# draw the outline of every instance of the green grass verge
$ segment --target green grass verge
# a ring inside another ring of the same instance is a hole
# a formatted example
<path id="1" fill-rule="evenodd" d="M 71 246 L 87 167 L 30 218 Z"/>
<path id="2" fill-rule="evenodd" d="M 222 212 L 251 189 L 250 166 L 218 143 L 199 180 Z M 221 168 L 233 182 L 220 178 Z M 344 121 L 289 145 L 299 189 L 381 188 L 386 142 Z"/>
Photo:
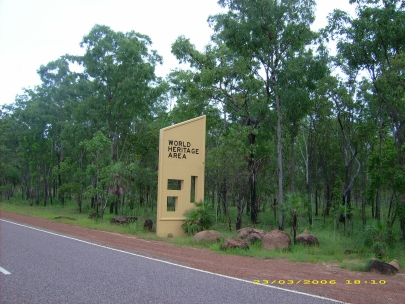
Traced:
<path id="1" fill-rule="evenodd" d="M 341 268 L 357 271 L 364 271 L 367 261 L 374 256 L 371 249 L 364 246 L 364 238 L 357 227 L 351 227 L 344 235 L 341 228 L 327 226 L 320 220 L 309 229 L 303 226 L 299 231 L 306 229 L 317 236 L 321 245 L 317 247 L 308 247 L 301 245 L 293 245 L 289 250 L 283 251 L 278 250 L 272 251 L 262 250 L 260 242 L 250 245 L 250 250 L 240 250 L 236 249 L 224 251 L 220 249 L 220 243 L 208 244 L 198 244 L 194 243 L 192 236 L 176 237 L 171 238 L 165 237 L 159 237 L 153 232 L 146 231 L 143 227 L 143 218 L 150 218 L 156 223 L 156 210 L 147 210 L 140 208 L 135 210 L 127 211 L 125 215 L 135 215 L 140 216 L 140 220 L 127 225 L 118 225 L 110 223 L 111 218 L 115 216 L 106 210 L 103 219 L 89 219 L 88 215 L 94 212 L 87 204 L 83 204 L 82 213 L 78 213 L 76 203 L 70 200 L 63 205 L 59 204 L 32 206 L 26 201 L 15 199 L 8 201 L 0 201 L 0 210 L 34 217 L 44 218 L 52 221 L 72 224 L 86 228 L 136 236 L 150 240 L 159 240 L 171 243 L 178 246 L 190 246 L 200 248 L 206 248 L 220 254 L 227 254 L 249 256 L 264 259 L 286 259 L 292 262 L 333 263 L 338 263 Z M 398 241 L 394 246 L 389 247 L 386 254 L 383 258 L 386 262 L 396 258 L 400 265 L 405 265 L 405 245 Z M 212 229 L 217 230 L 223 233 L 223 238 L 230 237 L 235 237 L 236 233 L 233 222 L 231 227 L 233 231 L 229 231 L 229 224 L 217 223 Z M 268 224 L 255 227 L 269 231 L 276 228 Z M 353 250 L 352 254 L 344 254 L 346 249 Z M 244 223 L 248 223 L 248 219 L 245 219 Z M 290 229 L 285 229 L 287 233 Z"/>

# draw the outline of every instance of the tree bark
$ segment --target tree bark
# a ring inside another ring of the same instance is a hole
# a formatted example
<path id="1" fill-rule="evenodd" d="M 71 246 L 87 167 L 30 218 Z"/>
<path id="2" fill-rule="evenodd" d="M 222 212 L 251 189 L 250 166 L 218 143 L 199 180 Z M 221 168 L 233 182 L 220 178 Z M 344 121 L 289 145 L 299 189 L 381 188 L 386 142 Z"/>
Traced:
<path id="1" fill-rule="evenodd" d="M 326 216 L 329 216 L 330 210 L 330 199 L 331 201 L 330 186 L 328 180 L 326 183 L 326 192 L 325 196 L 326 200 L 325 213 Z"/>
<path id="2" fill-rule="evenodd" d="M 283 186 L 283 171 L 282 148 L 282 125 L 281 110 L 279 96 L 277 92 L 276 91 L 275 97 L 276 101 L 277 121 L 277 144 L 278 166 L 278 205 L 282 204 L 284 203 Z M 284 226 L 283 219 L 283 214 L 279 208 L 278 226 L 279 230 L 283 230 Z"/>
<path id="3" fill-rule="evenodd" d="M 291 139 L 291 152 L 290 171 L 290 192 L 293 193 L 295 192 L 295 153 L 295 136 L 292 136 Z"/>
<path id="4" fill-rule="evenodd" d="M 258 206 L 257 202 L 256 187 L 257 182 L 256 179 L 256 165 L 254 157 L 254 153 L 252 152 L 249 157 L 249 167 L 250 171 L 249 178 L 250 198 L 251 220 L 253 224 L 257 224 Z M 251 146 L 252 150 L 254 145 L 256 136 L 250 132 L 249 137 L 249 142 Z"/>
<path id="5" fill-rule="evenodd" d="M 318 193 L 316 188 L 315 193 L 315 216 L 318 216 Z"/>

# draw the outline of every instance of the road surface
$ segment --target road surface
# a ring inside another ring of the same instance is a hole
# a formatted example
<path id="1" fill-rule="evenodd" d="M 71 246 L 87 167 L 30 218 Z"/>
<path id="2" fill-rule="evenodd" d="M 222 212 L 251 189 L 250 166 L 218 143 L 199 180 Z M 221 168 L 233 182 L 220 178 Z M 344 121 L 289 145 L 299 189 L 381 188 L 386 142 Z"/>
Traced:
<path id="1" fill-rule="evenodd" d="M 297 292 L 284 290 L 273 286 L 255 285 L 250 281 L 229 277 L 176 264 L 100 245 L 49 231 L 4 220 L 0 221 L 0 303 L 159 303 L 305 303 L 340 303 L 333 300 Z"/>

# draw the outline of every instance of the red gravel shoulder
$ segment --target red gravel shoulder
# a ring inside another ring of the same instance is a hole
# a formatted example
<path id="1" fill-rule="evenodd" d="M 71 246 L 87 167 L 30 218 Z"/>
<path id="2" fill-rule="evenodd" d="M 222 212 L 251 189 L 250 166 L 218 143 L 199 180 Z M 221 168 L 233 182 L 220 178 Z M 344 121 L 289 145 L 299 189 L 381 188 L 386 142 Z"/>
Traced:
<path id="1" fill-rule="evenodd" d="M 283 288 L 299 291 L 356 304 L 390 303 L 394 304 L 405 303 L 405 275 L 403 271 L 394 276 L 389 276 L 373 273 L 355 272 L 342 269 L 336 264 L 295 263 L 280 259 L 262 259 L 241 256 L 218 254 L 205 249 L 174 245 L 160 241 L 151 241 L 138 238 L 134 236 L 130 236 L 84 228 L 69 224 L 54 222 L 40 218 L 36 218 L 4 212 L 0 212 L 0 218 L 37 227 L 103 245 L 169 261 L 183 265 L 250 281 L 259 280 L 268 280 L 268 284 Z"/>

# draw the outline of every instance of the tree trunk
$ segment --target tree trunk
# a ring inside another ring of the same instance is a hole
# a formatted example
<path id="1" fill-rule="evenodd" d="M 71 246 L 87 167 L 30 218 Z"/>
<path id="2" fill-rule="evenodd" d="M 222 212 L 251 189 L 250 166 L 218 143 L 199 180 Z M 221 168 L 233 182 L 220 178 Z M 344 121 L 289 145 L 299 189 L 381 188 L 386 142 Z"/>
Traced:
<path id="1" fill-rule="evenodd" d="M 325 215 L 328 216 L 329 216 L 330 210 L 330 199 L 331 201 L 330 186 L 328 181 L 326 184 L 326 192 L 325 196 L 326 200 Z"/>
<path id="2" fill-rule="evenodd" d="M 115 215 L 118 215 L 119 206 L 120 202 L 120 197 L 118 196 L 116 197 L 115 206 Z"/>
<path id="3" fill-rule="evenodd" d="M 216 185 L 215 180 L 212 184 L 211 193 L 211 202 L 213 207 L 215 207 L 215 197 Z M 217 214 L 218 216 L 218 211 L 221 209 L 217 208 L 216 209 Z"/>
<path id="4" fill-rule="evenodd" d="M 47 172 L 46 165 L 44 165 L 43 174 L 44 172 L 43 183 L 43 195 L 44 205 L 45 207 L 47 203 L 48 193 L 48 189 Z"/>
<path id="5" fill-rule="evenodd" d="M 78 204 L 78 212 L 81 213 L 82 213 L 82 198 L 81 194 L 78 194 L 78 202 L 77 200 Z"/>
<path id="6" fill-rule="evenodd" d="M 394 196 L 394 191 L 391 195 L 389 206 L 387 217 L 387 221 L 390 222 L 391 218 L 391 212 L 393 204 Z"/>
<path id="7" fill-rule="evenodd" d="M 312 205 L 311 196 L 311 192 L 309 183 L 308 182 L 306 186 L 307 194 L 308 212 L 308 220 L 311 227 L 313 223 Z"/>
<path id="8" fill-rule="evenodd" d="M 114 209 L 115 199 L 114 201 L 110 203 L 110 214 L 113 214 L 114 213 Z"/>
<path id="9" fill-rule="evenodd" d="M 362 218 L 363 228 L 366 224 L 366 212 L 365 214 L 366 206 L 366 201 L 364 197 L 362 200 Z"/>
<path id="10" fill-rule="evenodd" d="M 58 164 L 57 164 L 59 171 L 60 169 L 60 163 L 63 161 L 61 153 L 59 153 L 57 154 L 57 158 Z M 61 175 L 62 174 L 58 173 L 58 185 L 57 185 L 59 189 L 62 185 L 62 180 Z M 64 205 L 64 197 L 61 193 L 59 196 L 59 200 L 61 201 L 62 205 Z"/>
<path id="11" fill-rule="evenodd" d="M 291 152 L 290 171 L 290 192 L 293 193 L 295 192 L 295 146 L 295 136 L 291 136 Z"/>
<path id="12" fill-rule="evenodd" d="M 298 228 L 297 225 L 297 212 L 294 210 L 292 214 L 292 223 L 293 237 L 293 241 L 295 245 L 296 243 L 296 237 Z"/>
<path id="13" fill-rule="evenodd" d="M 56 178 L 54 178 L 53 181 L 53 198 L 57 197 L 56 196 L 57 191 L 57 187 Z"/>
<path id="14" fill-rule="evenodd" d="M 317 188 L 315 191 L 315 216 L 318 216 L 318 197 Z"/>
<path id="15" fill-rule="evenodd" d="M 276 102 L 277 120 L 277 145 L 278 167 L 278 204 L 279 206 L 284 203 L 283 186 L 283 171 L 282 148 L 282 125 L 281 110 L 279 96 L 277 92 L 275 95 Z M 283 219 L 283 214 L 280 210 L 280 207 L 279 209 L 278 226 L 279 230 L 283 230 L 284 226 Z"/>
<path id="16" fill-rule="evenodd" d="M 371 207 L 372 218 L 375 218 L 374 214 L 375 216 L 375 209 L 374 200 L 373 202 L 372 200 L 371 205 L 372 209 Z"/>
<path id="17" fill-rule="evenodd" d="M 45 207 L 47 203 L 48 193 L 47 182 L 45 178 L 44 185 L 44 191 L 43 195 L 44 203 L 44 207 Z"/>
<path id="18" fill-rule="evenodd" d="M 243 204 L 241 200 L 240 196 L 239 196 L 235 198 L 237 209 L 237 215 L 236 226 L 236 230 L 238 230 L 242 228 L 242 224 L 243 210 Z"/>
<path id="19" fill-rule="evenodd" d="M 404 242 L 405 244 L 405 219 L 401 219 L 400 221 L 400 225 L 402 232 L 402 239 Z"/>
<path id="20" fill-rule="evenodd" d="M 249 177 L 250 201 L 250 204 L 251 220 L 253 224 L 257 224 L 258 207 L 256 191 L 256 187 L 257 183 L 256 178 L 256 165 L 254 157 L 254 153 L 252 152 L 249 157 L 249 168 L 250 172 Z M 252 149 L 255 142 L 255 135 L 251 133 L 250 135 L 249 133 L 249 142 L 251 146 L 251 150 Z"/>
<path id="21" fill-rule="evenodd" d="M 376 218 L 379 222 L 381 218 L 381 197 L 379 189 L 377 189 L 376 196 L 375 213 L 375 220 Z"/>

